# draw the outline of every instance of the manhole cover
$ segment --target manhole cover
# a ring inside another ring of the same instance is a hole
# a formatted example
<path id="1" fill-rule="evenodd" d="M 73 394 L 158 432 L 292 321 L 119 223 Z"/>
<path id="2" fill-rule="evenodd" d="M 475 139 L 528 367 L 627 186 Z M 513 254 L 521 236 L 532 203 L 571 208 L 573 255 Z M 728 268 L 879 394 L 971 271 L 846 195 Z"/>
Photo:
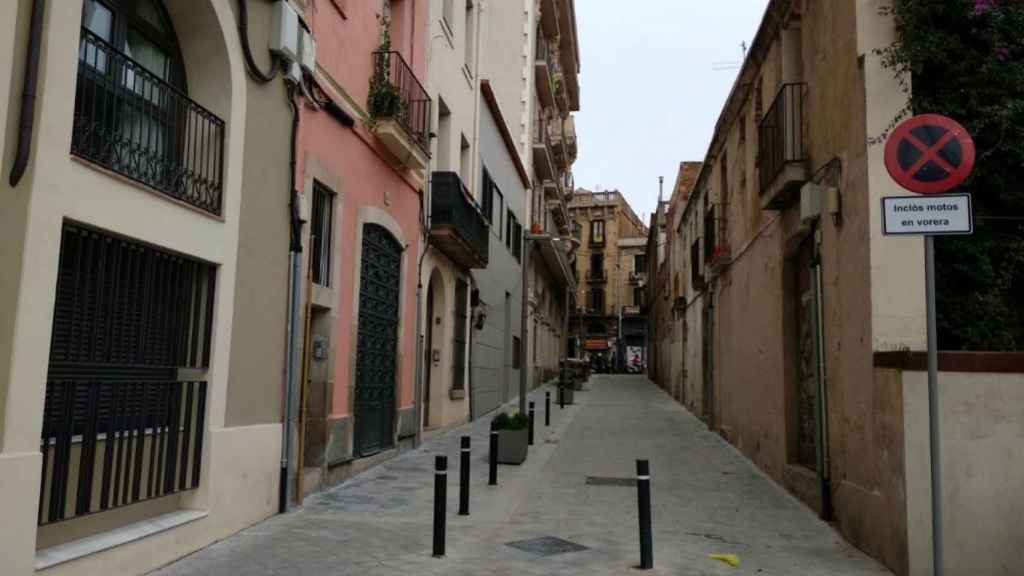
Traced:
<path id="1" fill-rule="evenodd" d="M 618 477 L 604 477 L 588 476 L 586 480 L 586 485 L 601 486 L 636 487 L 636 478 Z"/>
<path id="2" fill-rule="evenodd" d="M 548 536 L 525 540 L 507 543 L 508 546 L 542 557 L 547 557 L 567 553 L 581 551 L 589 548 L 560 538 Z"/>

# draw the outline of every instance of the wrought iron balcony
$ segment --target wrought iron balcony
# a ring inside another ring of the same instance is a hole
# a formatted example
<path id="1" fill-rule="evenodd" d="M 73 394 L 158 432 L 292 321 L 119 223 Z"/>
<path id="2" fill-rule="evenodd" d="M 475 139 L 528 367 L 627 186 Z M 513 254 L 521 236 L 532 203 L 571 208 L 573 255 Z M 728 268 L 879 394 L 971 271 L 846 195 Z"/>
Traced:
<path id="1" fill-rule="evenodd" d="M 588 283 L 606 283 L 608 278 L 606 270 L 602 269 L 592 269 L 587 272 L 586 278 Z"/>
<path id="2" fill-rule="evenodd" d="M 490 237 L 489 226 L 458 175 L 453 172 L 434 172 L 432 180 L 431 221 L 431 242 L 455 262 L 468 269 L 486 268 L 489 261 L 489 243 Z"/>
<path id="3" fill-rule="evenodd" d="M 373 55 L 374 71 L 370 81 L 370 91 L 368 99 L 368 108 L 374 124 L 374 131 L 392 153 L 412 169 L 423 169 L 428 165 L 430 154 L 430 131 L 431 99 L 419 80 L 398 51 L 375 51 Z"/>
<path id="4" fill-rule="evenodd" d="M 543 107 L 549 108 L 555 106 L 555 89 L 553 77 L 553 56 L 548 42 L 543 33 L 539 31 L 536 37 L 535 65 L 534 67 L 536 90 Z"/>
<path id="5" fill-rule="evenodd" d="M 542 111 L 538 110 L 534 117 L 533 134 L 533 159 L 535 172 L 540 180 L 555 180 L 557 175 L 551 143 L 550 132 L 548 126 L 548 120 Z"/>
<path id="6" fill-rule="evenodd" d="M 774 210 L 787 208 L 797 199 L 800 186 L 807 181 L 807 159 L 804 135 L 804 94 L 806 83 L 784 84 L 759 126 L 760 183 L 760 192 L 762 196 L 762 208 Z"/>
<path id="7" fill-rule="evenodd" d="M 82 28 L 71 144 L 72 154 L 209 213 L 220 215 L 222 210 L 225 125 L 224 121 L 177 89 L 88 30 Z"/>

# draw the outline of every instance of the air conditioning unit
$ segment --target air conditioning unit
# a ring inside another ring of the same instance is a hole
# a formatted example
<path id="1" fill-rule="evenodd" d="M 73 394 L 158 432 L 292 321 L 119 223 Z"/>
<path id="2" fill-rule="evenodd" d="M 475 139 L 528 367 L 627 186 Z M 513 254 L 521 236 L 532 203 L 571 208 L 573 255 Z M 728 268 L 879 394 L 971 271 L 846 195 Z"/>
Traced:
<path id="1" fill-rule="evenodd" d="M 818 220 L 821 216 L 823 191 L 821 187 L 814 183 L 805 183 L 800 190 L 800 204 L 801 226 L 809 225 Z"/>
<path id="2" fill-rule="evenodd" d="M 300 27 L 298 14 L 292 6 L 285 0 L 279 0 L 273 5 L 270 45 L 270 51 L 289 62 L 295 62 L 299 61 L 300 45 Z"/>
<path id="3" fill-rule="evenodd" d="M 303 70 L 308 74 L 315 74 L 316 70 L 316 42 L 311 32 L 300 26 L 299 37 L 299 62 Z"/>

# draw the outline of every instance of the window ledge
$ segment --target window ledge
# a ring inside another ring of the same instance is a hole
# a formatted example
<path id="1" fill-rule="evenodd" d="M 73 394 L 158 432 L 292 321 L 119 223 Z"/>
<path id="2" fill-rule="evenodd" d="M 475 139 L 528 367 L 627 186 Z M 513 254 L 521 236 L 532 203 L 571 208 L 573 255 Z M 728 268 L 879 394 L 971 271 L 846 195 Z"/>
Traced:
<path id="1" fill-rule="evenodd" d="M 110 531 L 37 551 L 34 566 L 37 571 L 44 570 L 52 567 L 155 535 L 207 517 L 208 511 L 182 510 L 138 522 Z"/>

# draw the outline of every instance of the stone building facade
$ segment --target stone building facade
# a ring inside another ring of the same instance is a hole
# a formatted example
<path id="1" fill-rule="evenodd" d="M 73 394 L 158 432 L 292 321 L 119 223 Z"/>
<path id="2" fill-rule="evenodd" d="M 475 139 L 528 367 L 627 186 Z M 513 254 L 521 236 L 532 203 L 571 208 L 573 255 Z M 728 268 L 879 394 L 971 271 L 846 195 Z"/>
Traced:
<path id="1" fill-rule="evenodd" d="M 580 279 L 576 294 L 576 306 L 571 323 L 570 335 L 581 354 L 601 358 L 609 369 L 621 369 L 629 347 L 645 348 L 645 322 L 642 310 L 647 273 L 647 229 L 619 191 L 594 192 L 578 188 L 569 205 L 569 215 L 579 247 L 576 253 L 576 276 Z M 627 341 L 623 327 L 628 327 L 631 336 Z M 641 352 L 642 360 L 647 352 Z"/>

